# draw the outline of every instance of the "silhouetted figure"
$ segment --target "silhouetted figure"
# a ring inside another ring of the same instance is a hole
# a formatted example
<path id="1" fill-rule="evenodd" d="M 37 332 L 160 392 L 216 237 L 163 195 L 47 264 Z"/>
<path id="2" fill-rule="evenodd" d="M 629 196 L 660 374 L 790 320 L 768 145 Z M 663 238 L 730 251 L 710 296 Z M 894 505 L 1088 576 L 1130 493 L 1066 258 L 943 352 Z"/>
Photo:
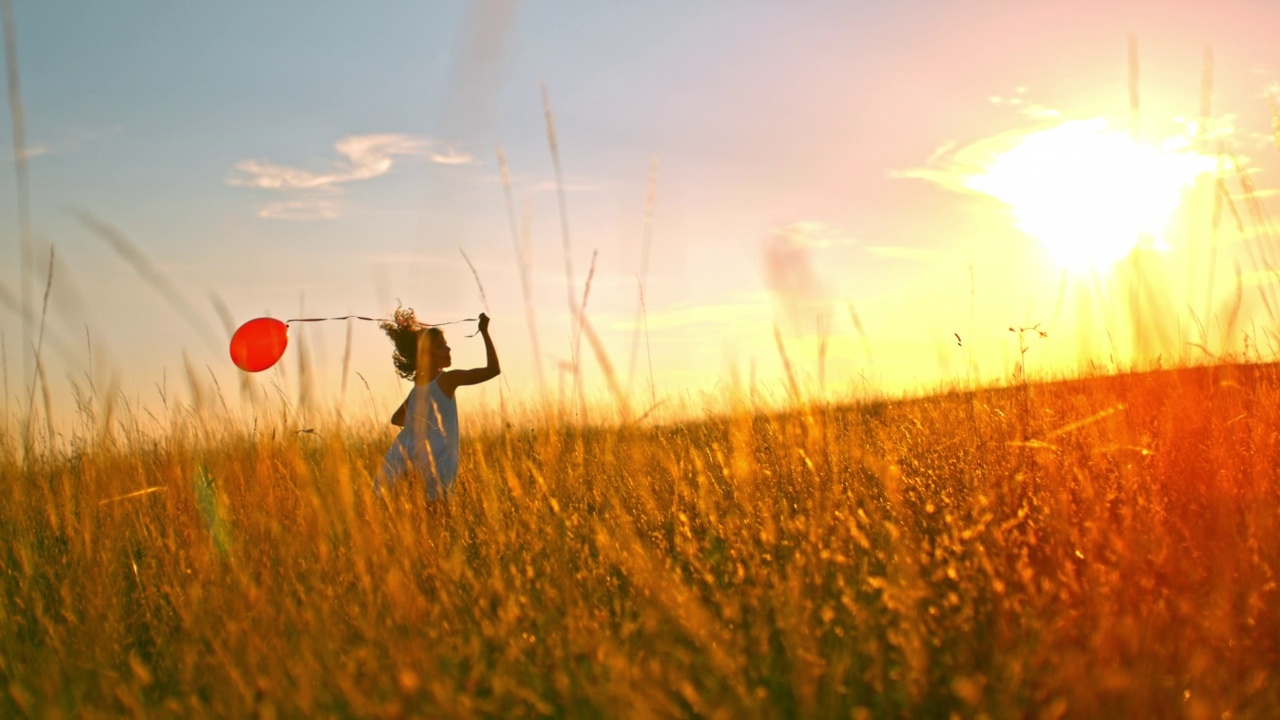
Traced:
<path id="1" fill-rule="evenodd" d="M 393 363 L 401 376 L 414 381 L 414 387 L 391 418 L 391 423 L 402 428 L 385 456 L 374 482 L 374 489 L 379 495 L 409 475 L 423 479 L 427 500 L 433 501 L 446 499 L 457 474 L 459 445 L 457 405 L 455 395 L 457 387 L 482 383 L 500 375 L 499 361 L 488 331 L 489 319 L 483 312 L 478 319 L 478 330 L 485 343 L 486 364 L 483 368 L 446 370 L 451 364 L 451 350 L 441 329 L 418 324 L 412 309 L 396 309 L 393 322 L 385 322 L 381 326 L 394 343 Z"/>

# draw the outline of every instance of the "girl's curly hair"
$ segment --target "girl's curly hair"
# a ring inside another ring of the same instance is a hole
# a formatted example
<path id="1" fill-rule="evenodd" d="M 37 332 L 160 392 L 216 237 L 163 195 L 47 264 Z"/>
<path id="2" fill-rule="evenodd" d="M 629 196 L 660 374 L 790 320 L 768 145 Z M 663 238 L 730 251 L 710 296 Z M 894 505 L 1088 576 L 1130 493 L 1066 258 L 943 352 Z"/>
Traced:
<path id="1" fill-rule="evenodd" d="M 443 332 L 436 327 L 428 327 L 419 323 L 412 308 L 403 308 L 398 306 L 393 315 L 393 320 L 380 323 L 380 327 L 394 343 L 393 364 L 402 378 L 412 380 L 416 371 L 419 338 L 434 344 L 443 339 Z"/>

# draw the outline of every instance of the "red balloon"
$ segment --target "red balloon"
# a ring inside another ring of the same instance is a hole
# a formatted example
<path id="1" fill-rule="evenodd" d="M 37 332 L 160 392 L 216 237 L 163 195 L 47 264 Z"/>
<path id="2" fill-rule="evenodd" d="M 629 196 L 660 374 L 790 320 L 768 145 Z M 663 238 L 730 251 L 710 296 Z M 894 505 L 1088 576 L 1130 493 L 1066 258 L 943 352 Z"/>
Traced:
<path id="1" fill-rule="evenodd" d="M 233 335 L 230 345 L 230 355 L 236 366 L 247 372 L 259 372 L 273 366 L 281 357 L 286 349 L 288 338 L 288 327 L 284 322 L 270 317 L 260 317 L 244 323 Z"/>

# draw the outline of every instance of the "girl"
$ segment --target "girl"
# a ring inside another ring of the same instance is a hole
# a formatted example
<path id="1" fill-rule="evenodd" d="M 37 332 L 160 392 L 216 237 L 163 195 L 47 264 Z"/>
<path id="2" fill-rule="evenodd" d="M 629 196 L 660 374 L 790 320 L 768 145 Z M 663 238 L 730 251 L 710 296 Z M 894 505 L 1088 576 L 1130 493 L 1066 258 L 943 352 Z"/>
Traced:
<path id="1" fill-rule="evenodd" d="M 451 351 L 440 329 L 418 324 L 412 309 L 396 309 L 393 321 L 380 325 L 394 343 L 393 361 L 400 376 L 414 381 L 414 387 L 391 418 L 391 423 L 402 428 L 385 457 L 374 483 L 375 494 L 381 495 L 384 487 L 390 488 L 406 476 L 412 475 L 423 478 L 427 500 L 445 500 L 458 470 L 458 419 L 455 392 L 458 387 L 486 382 L 500 374 L 499 361 L 488 331 L 489 319 L 483 312 L 478 319 L 478 330 L 485 343 L 486 365 L 481 368 L 445 371 L 451 364 Z"/>

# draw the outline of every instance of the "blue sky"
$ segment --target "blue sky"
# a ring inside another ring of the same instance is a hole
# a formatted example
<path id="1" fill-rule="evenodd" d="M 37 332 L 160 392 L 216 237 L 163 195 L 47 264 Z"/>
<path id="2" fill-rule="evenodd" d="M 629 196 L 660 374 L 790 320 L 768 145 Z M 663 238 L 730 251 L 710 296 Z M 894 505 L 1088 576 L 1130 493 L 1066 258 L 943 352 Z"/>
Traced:
<path id="1" fill-rule="evenodd" d="M 398 298 L 432 321 L 474 316 L 480 296 L 458 249 L 472 258 L 485 288 L 512 395 L 537 386 L 495 146 L 506 148 L 519 215 L 528 208 L 538 326 L 548 380 L 571 353 L 560 223 L 540 94 L 544 83 L 553 105 L 566 186 L 576 295 L 599 252 L 587 313 L 621 368 L 630 356 L 650 162 L 658 166 L 651 267 L 645 283 L 656 379 L 670 392 L 695 394 L 721 388 L 734 369 L 781 388 L 774 322 L 812 375 L 819 315 L 829 330 L 833 385 L 907 389 L 946 381 L 976 363 L 984 377 L 1007 377 L 1011 361 L 1007 326 L 1052 315 L 1061 271 L 993 198 L 958 191 L 964 148 L 1073 119 L 1128 121 L 1126 39 L 1133 32 L 1141 46 L 1144 133 L 1157 142 L 1197 115 L 1203 47 L 1214 47 L 1216 128 L 1248 162 L 1260 189 L 1275 186 L 1266 91 L 1280 79 L 1265 28 L 1280 26 L 1280 12 L 1255 3 L 757 3 L 139 3 L 19 2 L 16 13 L 40 292 L 51 242 L 58 253 L 49 333 L 71 349 L 51 373 L 58 395 L 85 373 L 148 404 L 156 384 L 182 377 L 183 353 L 228 388 L 237 383 L 211 296 L 217 295 L 238 323 L 256 316 L 388 314 Z M 85 225 L 84 212 L 125 235 L 200 315 L 201 332 Z M 283 370 L 296 371 L 296 336 L 306 333 L 321 398 L 336 405 L 345 328 L 335 323 L 298 330 Z M 369 380 L 377 404 L 399 394 L 385 339 L 370 325 L 355 328 L 353 368 Z M 13 171 L 0 174 L 0 282 L 16 293 L 20 285 Z M 2 316 L 13 400 L 18 394 L 22 322 L 12 312 Z M 782 228 L 795 276 L 770 268 L 770 238 Z M 965 358 L 943 358 L 951 332 L 976 333 Z M 459 365 L 482 361 L 478 340 L 454 340 Z M 849 306 L 856 308 L 874 350 L 874 369 L 852 324 Z M 98 359 L 92 368 L 83 350 L 86 327 Z M 598 388 L 601 373 L 588 356 L 587 379 Z M 1186 217 L 1176 237 L 1197 232 Z"/>

